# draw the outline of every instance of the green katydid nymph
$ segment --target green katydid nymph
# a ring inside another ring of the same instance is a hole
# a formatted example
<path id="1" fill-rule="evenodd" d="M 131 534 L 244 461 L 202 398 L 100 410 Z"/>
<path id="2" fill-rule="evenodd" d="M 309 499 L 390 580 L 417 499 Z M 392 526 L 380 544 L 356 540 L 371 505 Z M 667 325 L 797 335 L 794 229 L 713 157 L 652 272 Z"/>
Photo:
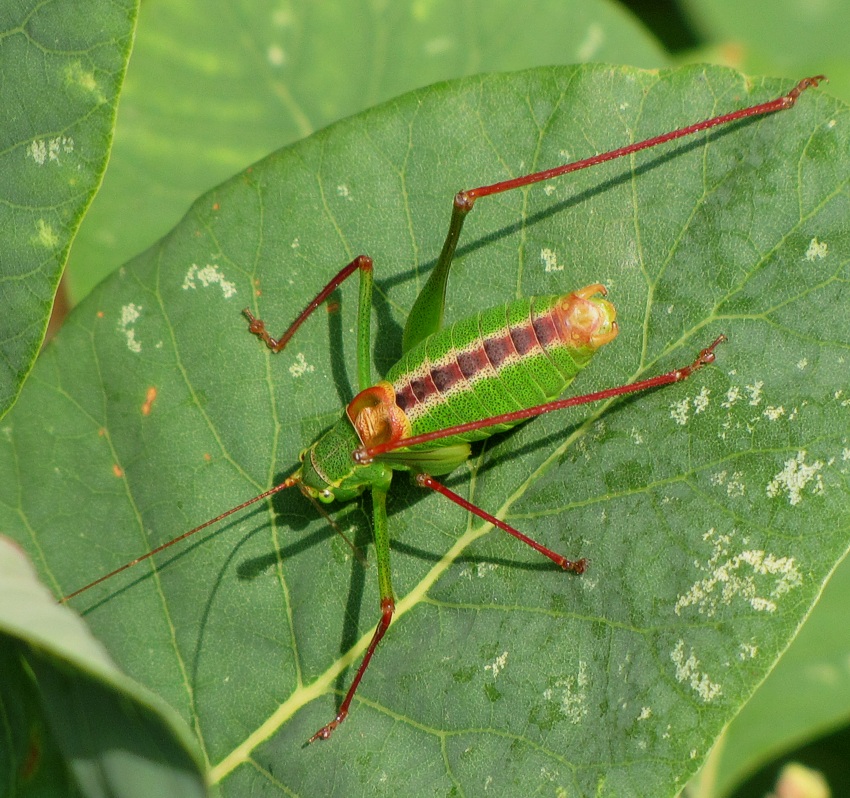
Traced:
<path id="1" fill-rule="evenodd" d="M 558 399 L 598 350 L 618 336 L 615 307 L 599 282 L 561 295 L 521 298 L 478 312 L 448 326 L 443 323 L 447 281 L 465 218 L 478 199 L 560 176 L 725 124 L 793 107 L 801 93 L 824 78 L 820 76 L 801 80 L 791 91 L 775 100 L 735 111 L 573 163 L 465 191 L 455 196 L 447 237 L 429 279 L 409 313 L 403 335 L 402 357 L 376 385 L 372 383 L 370 363 L 373 263 L 365 254 L 352 259 L 322 290 L 278 339 L 271 336 L 264 322 L 246 309 L 250 332 L 259 337 L 272 352 L 281 352 L 306 319 L 353 273 L 360 275 L 357 345 L 359 394 L 347 405 L 338 422 L 300 453 L 301 466 L 282 482 L 65 597 L 69 599 L 184 538 L 286 488 L 296 487 L 315 503 L 345 502 L 370 491 L 380 598 L 381 617 L 364 656 L 335 717 L 312 736 L 309 741 L 327 740 L 348 714 L 357 689 L 393 617 L 395 603 L 390 564 L 390 544 L 386 500 L 395 471 L 408 471 L 420 486 L 431 489 L 524 542 L 563 569 L 580 575 L 588 567 L 585 558 L 567 559 L 451 491 L 433 477 L 450 473 L 470 457 L 470 444 L 506 430 L 530 418 L 562 408 L 634 393 L 684 380 L 715 358 L 715 348 L 725 337 L 717 336 L 687 365 L 641 381 L 567 399 Z"/>

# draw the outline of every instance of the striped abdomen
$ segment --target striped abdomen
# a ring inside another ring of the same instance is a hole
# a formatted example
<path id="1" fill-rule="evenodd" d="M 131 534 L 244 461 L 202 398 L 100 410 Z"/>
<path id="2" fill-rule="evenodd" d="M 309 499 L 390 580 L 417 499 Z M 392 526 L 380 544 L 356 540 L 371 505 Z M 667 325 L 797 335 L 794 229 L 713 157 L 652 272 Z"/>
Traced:
<path id="1" fill-rule="evenodd" d="M 430 336 L 408 352 L 390 370 L 385 379 L 392 384 L 398 406 L 409 418 L 412 434 L 418 434 L 525 408 L 553 400 L 561 394 L 601 345 L 613 339 L 617 333 L 614 307 L 603 298 L 604 288 L 599 284 L 562 296 L 547 296 L 519 300 L 485 311 L 456 323 Z M 502 425 L 439 441 L 440 446 L 484 438 L 513 425 Z"/>

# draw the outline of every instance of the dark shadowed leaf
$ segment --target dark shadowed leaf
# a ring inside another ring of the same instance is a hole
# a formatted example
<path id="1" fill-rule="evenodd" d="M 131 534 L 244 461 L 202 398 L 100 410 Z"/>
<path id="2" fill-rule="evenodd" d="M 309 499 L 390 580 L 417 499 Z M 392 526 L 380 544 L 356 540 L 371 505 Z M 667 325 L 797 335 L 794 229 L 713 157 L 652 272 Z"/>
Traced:
<path id="1" fill-rule="evenodd" d="M 5 538 L 0 538 L 0 658 L 2 701 L 6 742 L 3 759 L 3 783 L 14 787 L 14 794 L 35 795 L 132 798 L 153 795 L 202 796 L 207 794 L 196 748 L 185 726 L 164 703 L 118 671 L 102 647 L 76 615 L 59 604 L 39 581 L 23 553 Z"/>

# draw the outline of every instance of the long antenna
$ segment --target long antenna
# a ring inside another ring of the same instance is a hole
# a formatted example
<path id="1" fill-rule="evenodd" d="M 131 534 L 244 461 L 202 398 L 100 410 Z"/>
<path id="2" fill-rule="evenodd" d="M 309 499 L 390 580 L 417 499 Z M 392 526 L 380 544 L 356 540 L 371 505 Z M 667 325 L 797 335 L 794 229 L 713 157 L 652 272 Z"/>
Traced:
<path id="1" fill-rule="evenodd" d="M 59 602 L 64 603 L 95 586 L 128 569 L 202 530 L 251 505 L 294 485 L 298 484 L 299 480 L 290 475 L 281 483 L 262 493 L 236 506 L 192 529 L 172 539 L 132 561 L 127 563 L 69 594 L 63 597 Z"/>

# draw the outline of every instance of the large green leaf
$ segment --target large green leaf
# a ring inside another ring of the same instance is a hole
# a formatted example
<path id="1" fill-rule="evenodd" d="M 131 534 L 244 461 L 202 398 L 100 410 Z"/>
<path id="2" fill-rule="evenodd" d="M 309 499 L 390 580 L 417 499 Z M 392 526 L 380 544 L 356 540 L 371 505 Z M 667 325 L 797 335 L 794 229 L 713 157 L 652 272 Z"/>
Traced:
<path id="1" fill-rule="evenodd" d="M 400 611 L 362 684 L 351 716 L 328 743 L 302 748 L 303 741 L 331 717 L 378 615 L 376 580 L 297 493 L 281 495 L 273 512 L 247 512 L 199 541 L 125 574 L 75 601 L 120 664 L 166 698 L 195 729 L 223 792 L 419 794 L 675 794 L 786 647 L 848 545 L 847 363 L 847 113 L 818 89 L 804 94 L 797 108 L 553 183 L 479 202 L 468 221 L 449 295 L 450 320 L 519 295 L 556 292 L 598 281 L 608 284 L 623 330 L 576 386 L 585 392 L 685 364 L 720 331 L 729 336 L 716 364 L 682 385 L 600 407 L 541 418 L 485 446 L 449 483 L 561 553 L 590 557 L 592 569 L 582 578 L 562 574 L 517 543 L 398 478 L 390 502 L 394 581 Z M 376 258 L 375 371 L 382 374 L 399 355 L 401 324 L 441 244 L 454 191 L 603 150 L 778 94 L 788 85 L 748 82 L 729 70 L 693 68 L 659 75 L 615 68 L 577 67 L 470 79 L 417 92 L 334 126 L 255 165 L 196 204 L 172 234 L 95 291 L 49 348 L 0 439 L 2 525 L 33 549 L 47 580 L 62 594 L 272 484 L 352 394 L 356 285 L 343 288 L 341 313 L 315 315 L 284 354 L 272 357 L 246 331 L 238 310 L 247 304 L 281 329 L 336 270 L 360 251 Z M 368 501 L 338 508 L 336 519 L 368 547 Z"/>
<path id="2" fill-rule="evenodd" d="M 252 161 L 331 122 L 399 94 L 441 80 L 482 72 L 511 70 L 558 63 L 605 61 L 653 67 L 668 63 L 662 51 L 646 30 L 611 0 L 469 0 L 459 3 L 454 0 L 348 0 L 344 3 L 318 3 L 312 0 L 253 0 L 174 0 L 144 5 L 122 106 L 109 173 L 75 244 L 69 265 L 72 291 L 80 297 L 117 266 L 155 241 L 176 223 L 197 196 Z"/>
<path id="3" fill-rule="evenodd" d="M 130 50 L 137 5 L 136 0 L 80 0 L 74 3 L 40 2 L 33 0 L 7 0 L 0 9 L 0 104 L 3 111 L 0 139 L 0 282 L 4 312 L 0 317 L 0 417 L 14 403 L 24 379 L 33 365 L 45 333 L 55 292 L 75 233 L 101 179 L 108 155 L 118 96 Z"/>

